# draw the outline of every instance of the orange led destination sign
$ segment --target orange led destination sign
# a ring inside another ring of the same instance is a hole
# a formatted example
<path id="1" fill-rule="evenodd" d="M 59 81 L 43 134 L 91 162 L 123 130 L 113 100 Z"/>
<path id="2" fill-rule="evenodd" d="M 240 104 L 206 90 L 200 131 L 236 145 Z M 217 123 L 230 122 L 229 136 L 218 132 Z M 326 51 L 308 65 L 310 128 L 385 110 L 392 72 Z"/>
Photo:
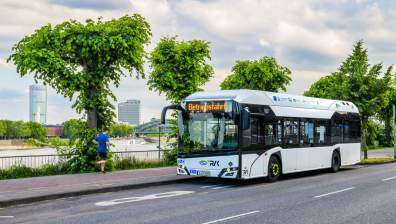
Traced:
<path id="1" fill-rule="evenodd" d="M 224 101 L 220 101 L 222 102 L 212 102 L 204 104 L 198 103 L 187 103 L 187 110 L 192 111 L 226 111 L 227 109 L 227 103 Z"/>

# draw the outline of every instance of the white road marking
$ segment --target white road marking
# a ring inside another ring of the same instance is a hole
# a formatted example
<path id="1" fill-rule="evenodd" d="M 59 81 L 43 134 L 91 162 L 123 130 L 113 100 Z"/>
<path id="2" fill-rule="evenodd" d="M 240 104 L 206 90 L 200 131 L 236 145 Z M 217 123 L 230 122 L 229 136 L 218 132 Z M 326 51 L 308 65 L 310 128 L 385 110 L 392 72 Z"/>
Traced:
<path id="1" fill-rule="evenodd" d="M 14 218 L 14 216 L 0 216 L 0 218 Z"/>
<path id="2" fill-rule="evenodd" d="M 354 189 L 356 188 L 354 187 L 349 187 L 351 188 L 347 188 L 340 190 L 328 193 L 320 195 L 314 196 L 314 198 L 319 198 L 334 194 L 335 194 L 347 191 Z"/>
<path id="3" fill-rule="evenodd" d="M 382 179 L 382 181 L 387 181 L 391 180 L 396 179 L 396 176 L 392 177 L 390 177 L 388 178 Z"/>
<path id="4" fill-rule="evenodd" d="M 202 189 L 215 187 L 219 186 L 223 186 L 220 184 L 216 185 L 210 185 L 199 187 Z"/>
<path id="5" fill-rule="evenodd" d="M 257 211 L 254 211 L 246 213 L 241 214 L 228 217 L 212 221 L 203 223 L 201 224 L 210 224 L 226 221 L 228 220 L 237 218 L 248 215 L 260 212 L 261 211 L 255 210 Z"/>
<path id="6" fill-rule="evenodd" d="M 179 196 L 183 195 L 190 194 L 194 193 L 194 191 L 173 191 L 169 192 L 161 193 L 149 195 L 137 197 L 132 197 L 122 198 L 106 201 L 99 202 L 95 203 L 95 205 L 100 206 L 111 206 L 126 203 L 136 202 L 140 201 L 157 199 L 164 198 Z"/>
<path id="7" fill-rule="evenodd" d="M 232 186 L 221 186 L 212 188 L 210 188 L 214 190 L 226 188 L 230 188 Z"/>

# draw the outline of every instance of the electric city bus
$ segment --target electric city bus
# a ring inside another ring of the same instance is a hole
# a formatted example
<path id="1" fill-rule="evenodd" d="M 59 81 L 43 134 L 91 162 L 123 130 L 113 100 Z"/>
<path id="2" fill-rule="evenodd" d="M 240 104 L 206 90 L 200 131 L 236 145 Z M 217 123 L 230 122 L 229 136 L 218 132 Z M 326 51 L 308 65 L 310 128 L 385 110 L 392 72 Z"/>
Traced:
<path id="1" fill-rule="evenodd" d="M 177 163 L 177 174 L 227 178 L 248 179 L 262 177 L 267 177 L 269 181 L 275 181 L 283 174 L 327 168 L 334 172 L 338 171 L 341 166 L 352 165 L 360 162 L 360 118 L 358 109 L 353 103 L 339 100 L 331 100 L 279 93 L 240 89 L 242 90 L 226 90 L 211 92 L 198 92 L 190 95 L 183 100 L 181 104 L 168 106 L 163 109 L 161 118 L 163 123 L 168 109 L 179 111 L 179 129 Z"/>

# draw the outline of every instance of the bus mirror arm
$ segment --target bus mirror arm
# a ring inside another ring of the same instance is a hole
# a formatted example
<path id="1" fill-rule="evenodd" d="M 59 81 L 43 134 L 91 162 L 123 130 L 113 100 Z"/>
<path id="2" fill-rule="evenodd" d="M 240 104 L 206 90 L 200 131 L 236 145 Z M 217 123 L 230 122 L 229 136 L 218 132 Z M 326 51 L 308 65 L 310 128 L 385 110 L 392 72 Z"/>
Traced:
<path id="1" fill-rule="evenodd" d="M 176 104 L 173 104 L 175 105 L 171 105 L 164 107 L 161 113 L 161 124 L 163 124 L 164 125 L 166 121 L 166 116 L 167 110 L 171 109 L 174 110 L 178 110 L 182 111 L 183 115 L 185 112 L 184 107 L 183 109 L 180 105 Z"/>

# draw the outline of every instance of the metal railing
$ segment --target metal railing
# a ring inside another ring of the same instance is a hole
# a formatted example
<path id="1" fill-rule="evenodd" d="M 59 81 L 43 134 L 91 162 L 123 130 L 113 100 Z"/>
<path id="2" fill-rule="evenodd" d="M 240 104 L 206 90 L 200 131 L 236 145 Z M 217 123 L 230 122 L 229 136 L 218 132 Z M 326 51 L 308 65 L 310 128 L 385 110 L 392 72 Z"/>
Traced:
<path id="1" fill-rule="evenodd" d="M 68 155 L 63 155 L 51 154 L 49 155 L 34 155 L 12 156 L 0 156 L 0 169 L 6 169 L 12 166 L 22 165 L 33 168 L 38 168 L 48 164 L 53 165 L 66 161 Z M 149 151 L 122 151 L 112 152 L 114 160 L 131 159 L 133 158 L 139 161 L 157 161 L 163 159 L 164 152 L 169 150 L 163 150 L 159 151 L 155 150 L 151 150 Z"/>

